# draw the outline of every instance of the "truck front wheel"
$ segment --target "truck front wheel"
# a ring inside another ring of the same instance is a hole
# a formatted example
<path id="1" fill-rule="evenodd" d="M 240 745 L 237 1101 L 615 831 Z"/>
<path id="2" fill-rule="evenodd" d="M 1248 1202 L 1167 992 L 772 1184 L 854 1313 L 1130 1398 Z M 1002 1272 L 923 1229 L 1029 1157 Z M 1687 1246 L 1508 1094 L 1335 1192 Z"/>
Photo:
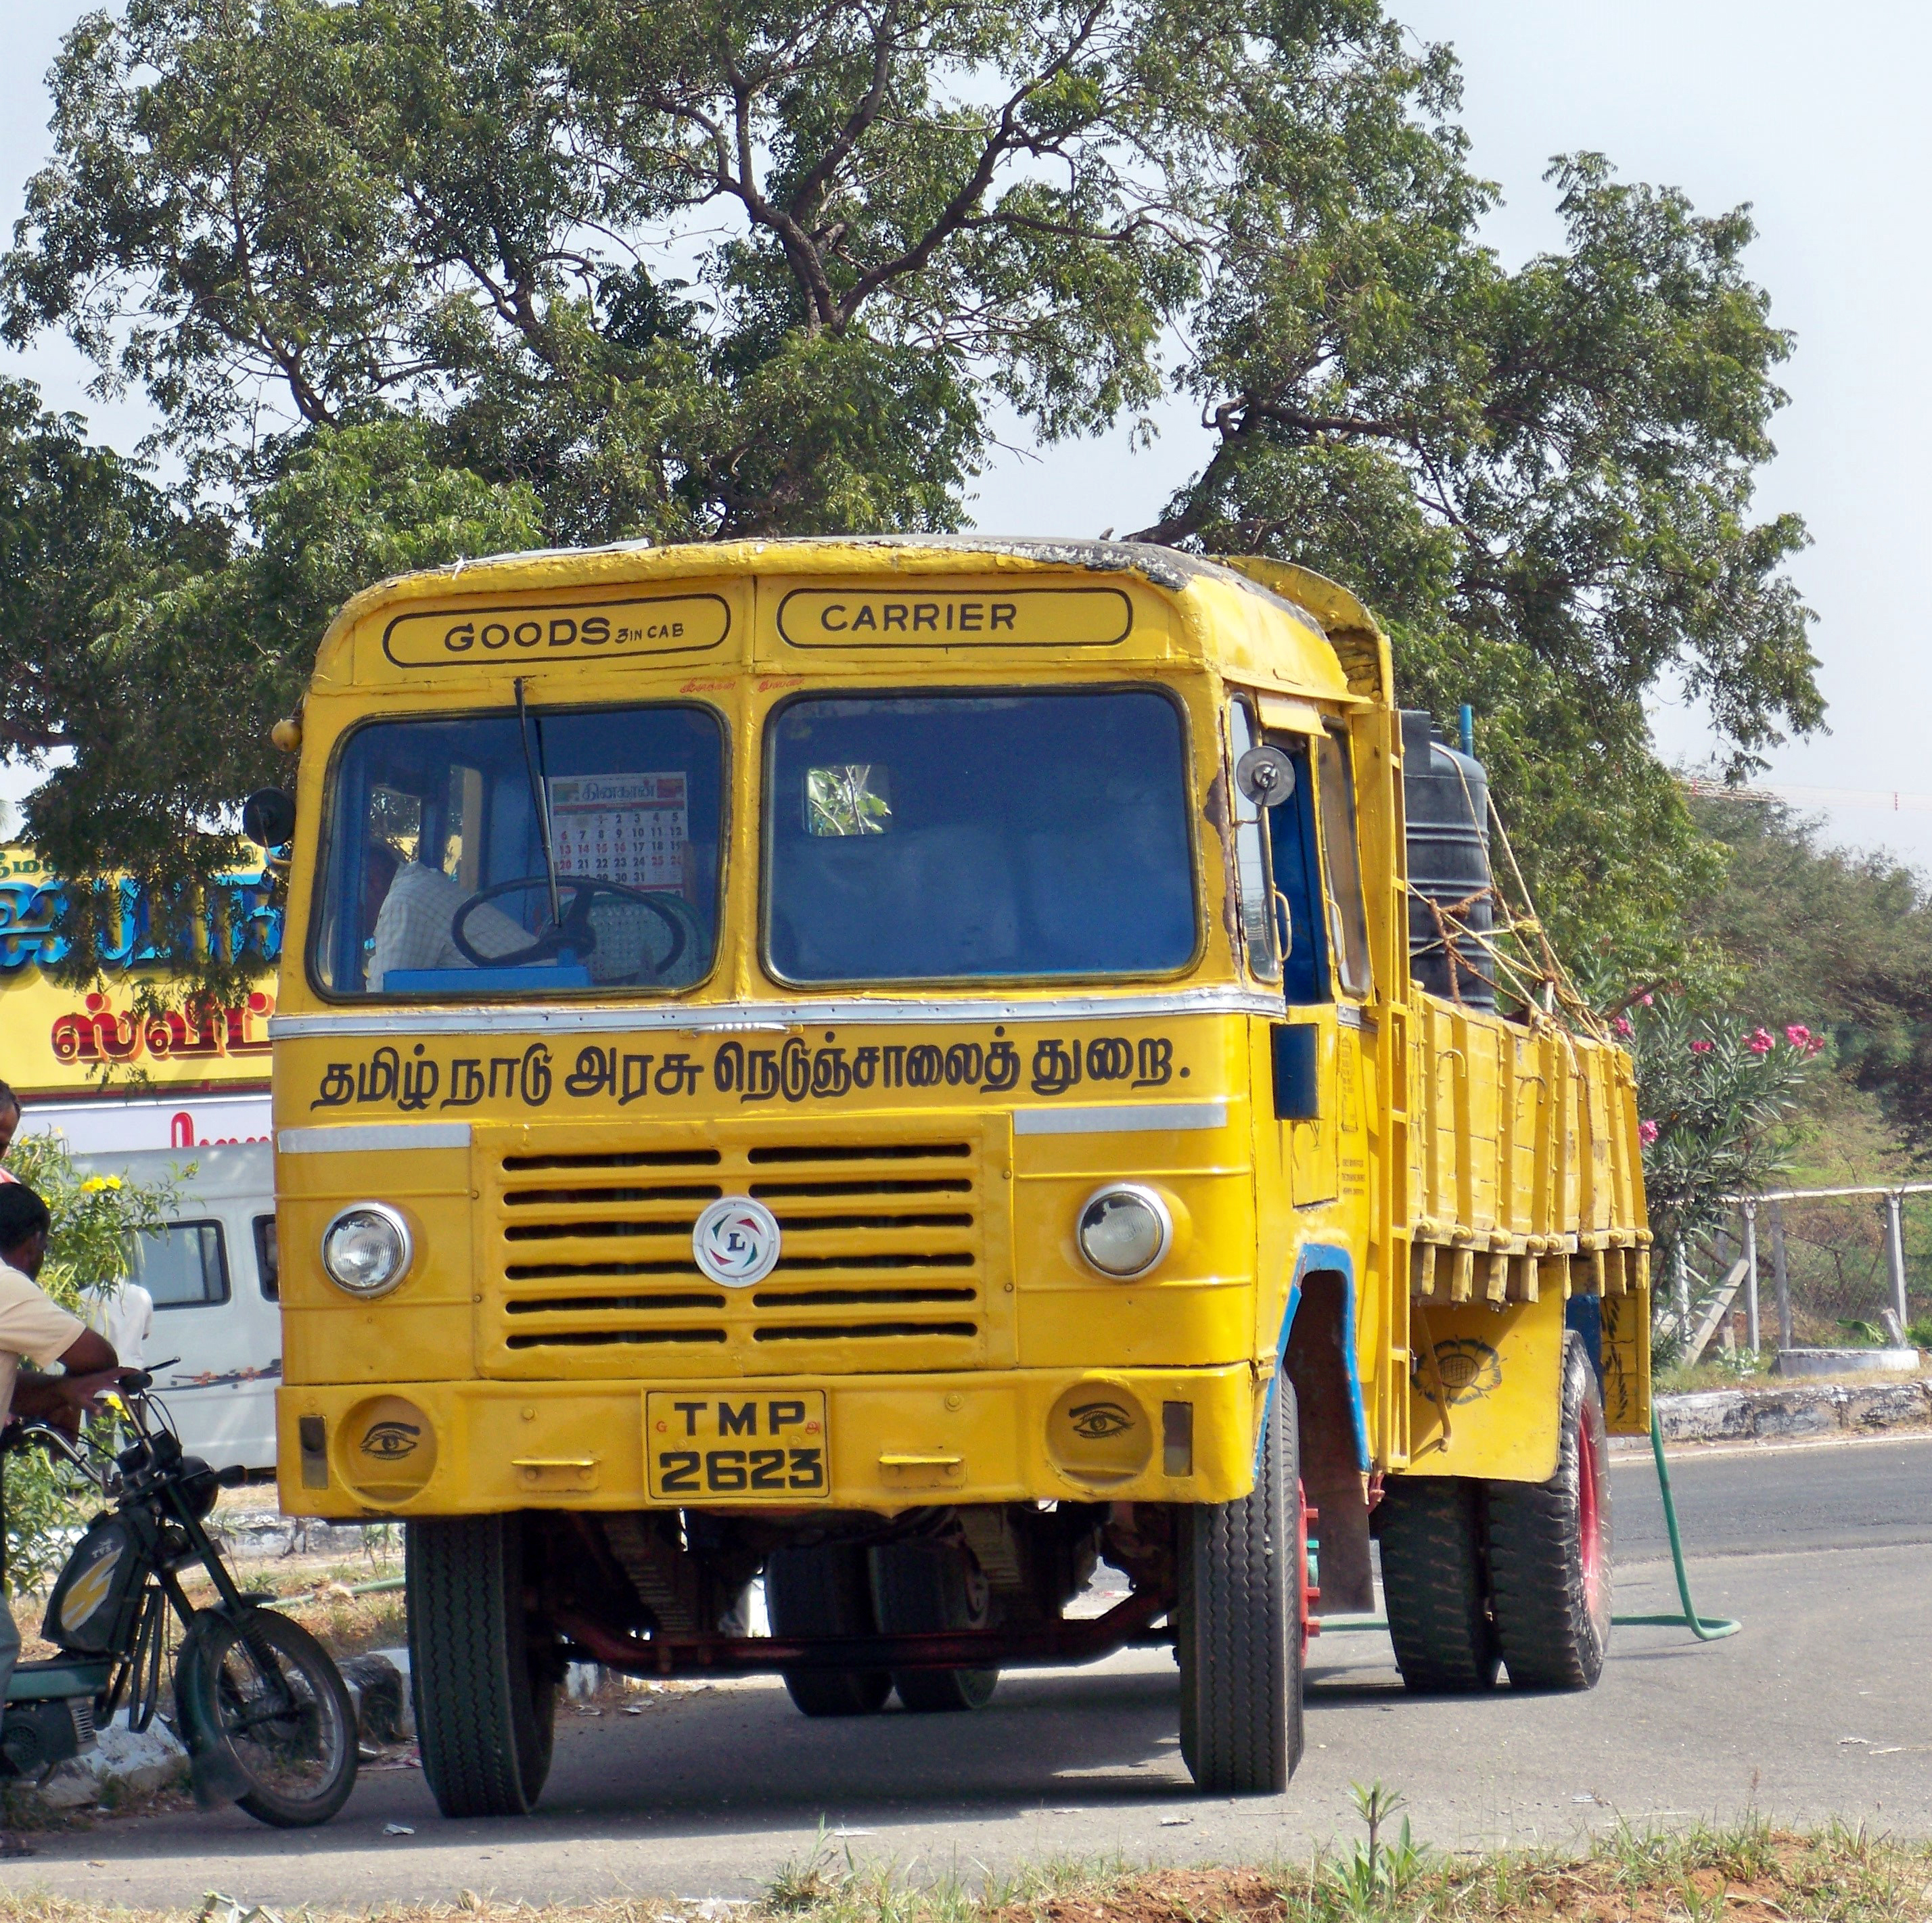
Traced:
<path id="1" fill-rule="evenodd" d="M 1600 1676 L 1609 1642 L 1612 1602 L 1612 1534 L 1604 1417 L 1596 1375 L 1580 1337 L 1573 1331 L 1566 1336 L 1562 1370 L 1559 1460 L 1556 1475 L 1542 1485 L 1496 1482 L 1487 1485 L 1488 1545 L 1497 1634 L 1510 1682 L 1514 1688 L 1576 1691 L 1594 1688 Z"/>
<path id="2" fill-rule="evenodd" d="M 836 1543 L 776 1550 L 767 1559 L 764 1578 L 767 1612 L 772 1634 L 784 1638 L 864 1636 L 877 1633 L 866 1552 L 862 1546 Z M 884 1671 L 802 1670 L 784 1672 L 784 1683 L 796 1708 L 810 1718 L 867 1714 L 880 1708 L 892 1690 L 892 1677 Z"/>
<path id="3" fill-rule="evenodd" d="M 1258 1461 L 1256 1487 L 1249 1496 L 1226 1504 L 1192 1506 L 1181 1512 L 1175 1618 L 1177 1658 L 1180 1669 L 1180 1745 L 1184 1759 L 1201 1790 L 1229 1794 L 1274 1794 L 1285 1790 L 1302 1754 L 1307 1521 L 1300 1492 L 1297 1404 L 1292 1383 L 1278 1376 Z"/>
<path id="4" fill-rule="evenodd" d="M 1472 1694 L 1492 1688 L 1498 1671 L 1498 1648 L 1490 1610 L 1480 1515 L 1480 1485 L 1465 1478 L 1391 1477 L 1376 1514 L 1386 1613 L 1399 1669 L 1408 1690 L 1428 1694 Z"/>
<path id="5" fill-rule="evenodd" d="M 406 1581 L 412 1690 L 424 1775 L 443 1816 L 452 1818 L 522 1815 L 532 1810 L 547 1778 L 551 1758 L 558 1665 L 554 1643 L 530 1619 L 526 1597 L 524 1518 L 510 1515 L 411 1521 L 406 1526 Z"/>

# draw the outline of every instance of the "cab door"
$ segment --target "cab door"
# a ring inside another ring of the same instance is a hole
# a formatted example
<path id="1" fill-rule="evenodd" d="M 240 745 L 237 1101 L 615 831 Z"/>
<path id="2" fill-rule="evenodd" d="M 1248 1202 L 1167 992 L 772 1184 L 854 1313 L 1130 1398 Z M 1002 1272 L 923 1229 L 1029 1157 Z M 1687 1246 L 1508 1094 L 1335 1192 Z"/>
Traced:
<path id="1" fill-rule="evenodd" d="M 1297 773 L 1293 794 L 1268 814 L 1269 854 L 1282 941 L 1281 970 L 1285 1015 L 1304 1056 L 1312 1049 L 1317 1100 L 1314 1118 L 1284 1120 L 1283 1155 L 1297 1208 L 1367 1196 L 1369 1178 L 1366 1068 L 1363 1041 L 1372 986 L 1349 742 L 1340 730 L 1318 724 L 1309 732 L 1268 725 L 1270 704 L 1263 703 L 1263 739 L 1288 755 Z"/>

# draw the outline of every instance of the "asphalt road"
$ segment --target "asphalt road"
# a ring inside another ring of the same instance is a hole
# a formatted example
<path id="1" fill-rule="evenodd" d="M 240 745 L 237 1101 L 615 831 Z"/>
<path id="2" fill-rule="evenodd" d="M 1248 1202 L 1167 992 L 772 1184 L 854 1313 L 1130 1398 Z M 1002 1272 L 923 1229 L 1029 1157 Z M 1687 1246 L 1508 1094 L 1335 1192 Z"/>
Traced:
<path id="1" fill-rule="evenodd" d="M 1354 1831 L 1348 1786 L 1377 1777 L 1405 1792 L 1418 1836 L 1444 1848 L 1560 1842 L 1623 1818 L 1639 1825 L 1759 1810 L 1806 1822 L 1838 1814 L 1904 1833 L 1932 1834 L 1932 1669 L 1922 1654 L 1932 1593 L 1932 1437 L 1673 1457 L 1672 1472 L 1700 1610 L 1742 1619 L 1743 1634 L 1706 1646 L 1671 1628 L 1619 1630 L 1600 1687 L 1589 1695 L 1424 1700 L 1402 1693 L 1382 1634 L 1328 1634 L 1316 1644 L 1308 1694 L 1308 1754 L 1286 1796 L 1232 1802 L 1196 1794 L 1177 1754 L 1177 1676 L 1166 1652 L 1134 1652 L 1088 1670 L 1011 1675 L 979 1715 L 919 1718 L 896 1710 L 855 1723 L 807 1723 L 772 1681 L 653 1699 L 643 1715 L 566 1716 L 551 1782 L 538 1814 L 521 1822 L 444 1823 L 417 1772 L 366 1773 L 340 1819 L 320 1832 L 274 1834 L 238 1813 L 98 1820 L 90 1830 L 47 1838 L 38 1860 L 5 1865 L 0 1886 L 110 1901 L 190 1906 L 208 1888 L 280 1906 L 452 1899 L 464 1888 L 537 1902 L 640 1894 L 746 1898 L 819 1840 L 917 1876 L 980 1874 L 1047 1858 L 1268 1859 Z M 1614 1469 L 1620 1612 L 1658 1612 L 1676 1604 L 1648 1458 L 1620 1456 Z"/>

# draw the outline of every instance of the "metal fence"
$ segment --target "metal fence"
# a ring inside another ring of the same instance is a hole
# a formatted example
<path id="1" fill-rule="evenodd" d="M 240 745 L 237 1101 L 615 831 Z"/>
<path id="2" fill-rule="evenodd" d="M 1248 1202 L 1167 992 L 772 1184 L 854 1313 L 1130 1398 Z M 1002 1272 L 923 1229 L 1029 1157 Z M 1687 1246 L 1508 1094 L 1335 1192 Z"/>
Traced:
<path id="1" fill-rule="evenodd" d="M 1677 1298 L 1673 1322 L 1688 1305 L 1687 1334 L 1714 1314 L 1713 1334 L 1749 1348 L 1856 1345 L 1882 1332 L 1888 1312 L 1904 1327 L 1932 1318 L 1932 1183 L 1784 1191 L 1739 1201 L 1736 1214 L 1720 1232 L 1696 1248 L 1684 1276 L 1658 1278 Z M 1726 1305 L 1720 1298 L 1728 1287 L 1732 1300 Z"/>

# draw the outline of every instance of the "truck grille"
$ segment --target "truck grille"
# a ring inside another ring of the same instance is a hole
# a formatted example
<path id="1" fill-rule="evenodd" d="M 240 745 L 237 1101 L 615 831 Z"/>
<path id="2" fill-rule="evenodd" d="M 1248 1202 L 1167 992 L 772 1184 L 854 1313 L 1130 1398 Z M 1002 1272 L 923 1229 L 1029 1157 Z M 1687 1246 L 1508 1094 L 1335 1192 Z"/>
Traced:
<path id="1" fill-rule="evenodd" d="M 983 1125 L 956 1119 L 908 1140 L 903 1118 L 869 1133 L 848 1124 L 837 1133 L 721 1124 L 687 1146 L 632 1152 L 520 1138 L 516 1150 L 493 1153 L 480 1360 L 489 1375 L 668 1376 L 986 1366 L 1010 1358 L 1010 1300 L 999 1274 L 988 1300 L 987 1145 Z M 696 1264 L 690 1242 L 698 1217 L 710 1202 L 748 1195 L 770 1208 L 782 1228 L 782 1252 L 772 1274 L 750 1288 L 719 1288 Z M 998 1192 L 995 1242 L 1004 1252 L 1006 1194 Z"/>

